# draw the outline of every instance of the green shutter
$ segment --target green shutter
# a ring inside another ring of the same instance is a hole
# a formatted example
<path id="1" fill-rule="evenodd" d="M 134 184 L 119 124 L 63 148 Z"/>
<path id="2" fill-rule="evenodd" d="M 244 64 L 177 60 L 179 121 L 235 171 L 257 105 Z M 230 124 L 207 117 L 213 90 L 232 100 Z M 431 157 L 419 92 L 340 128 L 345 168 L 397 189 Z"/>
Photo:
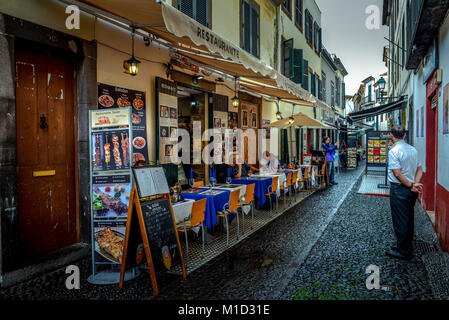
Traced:
<path id="1" fill-rule="evenodd" d="M 283 75 L 290 79 L 294 76 L 294 65 L 293 61 L 294 55 L 294 42 L 293 38 L 283 42 Z"/>
<path id="2" fill-rule="evenodd" d="M 316 96 L 316 85 L 315 76 L 312 72 L 310 75 L 311 81 L 310 79 L 311 83 L 311 89 L 310 93 L 311 92 L 313 96 Z"/>
<path id="3" fill-rule="evenodd" d="M 293 82 L 301 84 L 302 82 L 303 69 L 302 71 L 303 64 L 303 50 L 301 49 L 293 49 L 293 79 L 292 77 Z"/>
<path id="4" fill-rule="evenodd" d="M 321 82 L 321 78 L 320 80 L 317 76 L 318 86 L 318 97 L 321 101 L 322 99 L 322 93 Z"/>
<path id="5" fill-rule="evenodd" d="M 301 129 L 297 128 L 295 130 L 296 149 L 296 158 L 299 164 L 300 162 L 300 152 L 301 154 L 300 145 L 300 140 L 301 136 L 300 134 L 300 130 Z"/>
<path id="6" fill-rule="evenodd" d="M 302 85 L 305 90 L 309 90 L 308 79 L 308 73 L 309 75 L 308 66 L 308 61 L 304 59 L 303 62 L 303 76 Z"/>

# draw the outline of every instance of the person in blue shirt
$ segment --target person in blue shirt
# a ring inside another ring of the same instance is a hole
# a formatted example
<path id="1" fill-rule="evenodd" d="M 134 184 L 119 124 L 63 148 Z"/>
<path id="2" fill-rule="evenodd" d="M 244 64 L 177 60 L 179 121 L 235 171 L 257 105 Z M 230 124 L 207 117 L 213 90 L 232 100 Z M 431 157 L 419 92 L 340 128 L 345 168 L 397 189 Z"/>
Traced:
<path id="1" fill-rule="evenodd" d="M 334 145 L 330 143 L 330 138 L 327 136 L 323 138 L 323 140 L 322 147 L 326 157 L 327 167 L 329 178 L 329 184 L 331 185 L 335 185 L 339 184 L 334 180 L 334 173 L 335 169 L 334 164 L 334 156 L 338 146 L 338 140 Z"/>

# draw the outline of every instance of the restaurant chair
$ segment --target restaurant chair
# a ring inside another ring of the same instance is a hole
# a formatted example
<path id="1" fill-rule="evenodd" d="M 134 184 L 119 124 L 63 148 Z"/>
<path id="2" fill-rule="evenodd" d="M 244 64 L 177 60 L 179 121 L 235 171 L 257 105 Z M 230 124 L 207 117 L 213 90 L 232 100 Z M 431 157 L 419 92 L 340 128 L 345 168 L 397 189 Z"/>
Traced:
<path id="1" fill-rule="evenodd" d="M 298 176 L 298 172 L 296 169 L 294 172 L 293 170 L 292 181 L 292 185 L 293 189 L 295 192 L 296 195 L 297 189 Z"/>
<path id="2" fill-rule="evenodd" d="M 196 201 L 192 205 L 191 212 L 190 216 L 185 218 L 183 222 L 179 223 L 176 227 L 178 232 L 184 232 L 186 244 L 186 253 L 189 257 L 189 252 L 188 239 L 187 232 L 195 227 L 200 226 L 202 231 L 202 257 L 204 257 L 205 235 L 204 224 L 205 216 L 205 212 L 207 200 L 206 198 Z"/>
<path id="3" fill-rule="evenodd" d="M 194 182 L 193 186 L 191 187 L 194 188 L 203 187 L 204 185 L 204 181 L 201 180 L 199 181 Z"/>
<path id="4" fill-rule="evenodd" d="M 289 192 L 289 188 L 291 187 L 292 181 L 292 174 L 291 172 L 287 174 L 286 182 L 285 180 L 283 183 L 284 184 L 280 186 L 280 190 L 283 191 L 284 195 L 284 206 L 286 202 L 286 193 Z"/>
<path id="5" fill-rule="evenodd" d="M 305 169 L 304 177 L 303 179 L 308 190 L 310 189 L 311 184 L 310 169 L 311 168 L 307 167 Z"/>
<path id="6" fill-rule="evenodd" d="M 225 222 L 226 227 L 227 239 L 227 246 L 229 246 L 229 226 L 228 217 L 231 213 L 235 213 L 236 214 L 237 224 L 237 239 L 239 236 L 239 224 L 238 213 L 236 212 L 240 207 L 239 201 L 240 189 L 232 191 L 231 190 L 229 202 L 225 203 L 222 211 L 217 212 L 217 217 L 223 218 Z"/>
<path id="7" fill-rule="evenodd" d="M 272 213 L 272 201 L 271 197 L 274 193 L 276 201 L 276 209 L 278 209 L 278 203 L 277 192 L 278 188 L 279 176 L 276 176 L 272 178 L 272 185 L 268 187 L 268 191 L 270 192 L 264 195 L 269 197 L 270 205 L 270 213 Z"/>
<path id="8" fill-rule="evenodd" d="M 326 164 L 325 162 L 322 166 L 321 170 L 322 171 L 316 174 L 315 175 L 316 178 L 319 179 L 320 183 L 320 187 L 321 191 L 323 188 L 323 184 L 325 184 L 326 170 Z"/>
<path id="9" fill-rule="evenodd" d="M 297 179 L 299 192 L 300 190 L 301 192 L 302 188 L 304 182 L 303 178 L 302 171 L 300 168 L 298 171 L 298 177 Z"/>
<path id="10" fill-rule="evenodd" d="M 252 219 L 251 222 L 251 229 L 253 228 L 254 218 L 254 196 L 255 184 L 251 184 L 246 186 L 246 190 L 245 195 L 241 196 L 239 200 L 242 214 L 242 223 L 243 227 L 242 228 L 243 232 L 242 233 L 244 234 L 245 225 L 245 221 L 244 218 L 245 214 L 243 211 L 243 207 L 250 206 Z"/>

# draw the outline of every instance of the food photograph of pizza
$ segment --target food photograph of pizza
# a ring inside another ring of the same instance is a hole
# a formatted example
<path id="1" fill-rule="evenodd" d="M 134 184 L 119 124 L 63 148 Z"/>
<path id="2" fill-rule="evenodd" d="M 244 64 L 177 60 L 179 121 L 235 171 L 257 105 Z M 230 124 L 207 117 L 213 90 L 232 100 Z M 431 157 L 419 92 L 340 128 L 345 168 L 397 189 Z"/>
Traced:
<path id="1" fill-rule="evenodd" d="M 107 95 L 101 95 L 98 100 L 101 106 L 106 107 L 112 107 L 114 104 L 114 100 L 111 96 Z"/>

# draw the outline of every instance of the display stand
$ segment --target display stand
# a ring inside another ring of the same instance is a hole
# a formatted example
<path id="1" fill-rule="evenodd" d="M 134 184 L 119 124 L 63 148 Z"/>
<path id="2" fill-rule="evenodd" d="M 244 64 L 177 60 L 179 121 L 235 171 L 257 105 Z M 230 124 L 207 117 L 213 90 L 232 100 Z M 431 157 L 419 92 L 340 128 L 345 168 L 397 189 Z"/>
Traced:
<path id="1" fill-rule="evenodd" d="M 157 296 L 159 292 L 156 275 L 161 273 L 170 271 L 174 265 L 181 263 L 183 277 L 186 278 L 186 270 L 178 234 L 176 228 L 175 219 L 169 193 L 168 184 L 161 167 L 143 167 L 133 169 L 136 185 L 131 192 L 125 236 L 122 264 L 121 266 L 119 287 L 123 288 L 123 283 L 126 279 L 126 271 L 130 268 L 134 267 L 142 262 L 143 254 L 140 253 L 143 248 L 147 263 L 154 294 Z"/>

